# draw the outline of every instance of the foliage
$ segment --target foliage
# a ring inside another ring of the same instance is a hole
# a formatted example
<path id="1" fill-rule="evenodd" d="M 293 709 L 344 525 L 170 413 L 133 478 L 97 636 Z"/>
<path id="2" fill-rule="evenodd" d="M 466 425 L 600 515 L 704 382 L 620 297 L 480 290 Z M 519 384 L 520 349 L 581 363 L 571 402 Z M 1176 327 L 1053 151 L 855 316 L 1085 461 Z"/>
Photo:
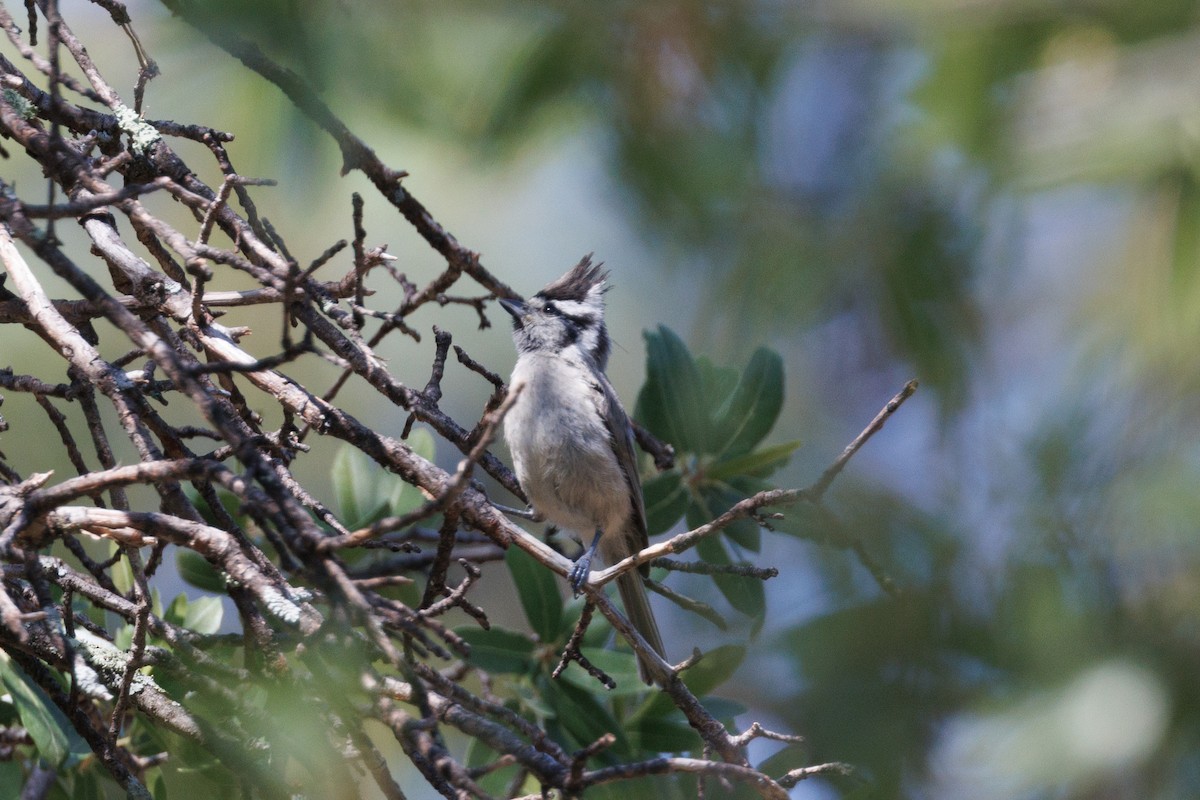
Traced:
<path id="1" fill-rule="evenodd" d="M 353 131 L 370 130 L 378 153 L 395 147 L 423 187 L 434 159 L 466 165 L 448 183 L 462 219 L 496 217 L 499 200 L 566 186 L 544 206 L 625 221 L 609 241 L 641 240 L 631 262 L 669 266 L 702 307 L 672 310 L 670 322 L 695 349 L 741 369 L 718 368 L 663 329 L 646 336 L 650 366 L 636 416 L 680 456 L 666 473 L 645 475 L 651 527 L 660 537 L 703 522 L 764 485 L 818 472 L 896 382 L 916 374 L 924 387 L 899 436 L 878 439 L 818 504 L 797 503 L 759 520 L 747 516 L 702 541 L 696 550 L 712 563 L 787 565 L 786 577 L 766 586 L 740 575 L 713 575 L 713 602 L 735 610 L 718 666 L 741 665 L 732 679 L 693 691 L 724 719 L 721 694 L 756 717 L 765 711 L 807 739 L 757 764 L 771 776 L 827 759 L 853 763 L 854 776 L 813 775 L 818 797 L 1159 798 L 1197 795 L 1195 666 L 1197 417 L 1197 184 L 1193 160 L 1196 2 L 1056 4 L 783 4 L 670 1 L 646 3 L 304 3 L 303 14 L 277 3 L 169 3 L 178 13 L 213 8 L 209 29 L 249 38 L 317 85 Z M 647 703 L 629 678 L 631 658 L 598 614 L 582 650 L 620 684 L 610 697 L 571 664 L 556 682 L 545 679 L 582 609 L 532 559 L 510 552 L 503 559 L 523 591 L 511 597 L 523 615 L 485 633 L 458 616 L 453 629 L 474 645 L 471 657 L 500 672 L 504 699 L 574 744 L 597 731 L 562 723 L 592 695 L 620 738 L 609 752 L 684 752 L 696 742 L 662 699 Z M 148 89 L 150 114 L 241 120 L 232 153 L 250 173 L 288 177 L 288 199 L 304 206 L 304 233 L 335 238 L 345 224 L 325 181 L 346 159 L 286 96 L 148 6 L 134 22 L 165 74 Z M 422 507 L 421 494 L 373 460 L 327 446 L 308 470 L 334 521 L 366 525 Z M 192 737 L 151 733 L 138 711 L 126 721 L 134 752 L 171 751 L 155 794 L 222 796 L 240 791 Z M 788 365 L 789 400 L 772 422 L 783 432 L 736 455 L 726 415 L 740 402 L 770 404 L 736 392 L 752 368 L 769 379 L 772 357 L 750 353 L 769 340 Z M 222 709 L 221 684 L 242 687 L 245 714 L 325 700 L 296 691 L 324 667 L 292 661 L 286 690 L 231 672 L 199 690 L 159 663 L 148 669 L 170 694 Z M 338 551 L 360 581 L 427 569 L 444 515 L 437 513 L 411 534 L 385 533 L 385 546 Z M 211 526 L 238 525 L 255 547 L 274 553 L 274 521 L 224 487 L 187 499 Z M 29 395 L 5 383 L 12 461 L 23 465 L 61 439 L 52 422 L 30 425 Z M 200 593 L 237 593 L 240 586 L 206 556 L 172 545 L 164 558 Z M 334 789 L 355 783 L 288 736 L 262 764 L 296 776 L 308 762 Z M 152 618 L 211 628 L 215 609 L 151 593 Z M 25 169 L 20 146 L 10 148 L 4 176 L 32 206 L 45 203 L 40 163 Z M 83 759 L 55 792 L 90 798 L 113 785 L 97 759 Z M 14 358 L 16 379 L 59 358 L 20 360 L 42 340 L 8 323 L 0 358 Z M 424 384 L 427 350 L 414 346 L 385 362 L 411 386 Z M 134 629 L 74 596 L 72 605 L 129 650 Z M 332 381 L 305 356 L 280 367 L 318 397 Z M 242 659 L 247 648 L 219 632 L 196 639 L 217 662 Z M 498 262 L 512 240 L 490 239 L 483 224 L 454 231 Z M 17 796 L 32 762 L 0 762 L 0 796 Z M 266 197 L 254 196 L 296 253 L 314 253 Z M 558 219 L 534 211 L 512 238 L 540 242 Z M 24 671 L 43 696 L 23 696 L 24 713 L 46 719 L 55 693 Z M 123 559 L 108 570 L 118 593 L 136 599 L 136 571 Z M 415 608 L 423 601 L 418 585 L 383 585 L 377 594 Z M 37 120 L 46 110 L 9 87 L 4 94 L 16 117 Z M 337 729 L 336 714 L 316 720 L 288 711 L 279 720 L 294 729 Z M 78 437 L 77 397 L 47 396 Z M 496 751 L 472 741 L 467 765 L 489 765 Z M 223 631 L 240 625 L 246 598 L 225 608 Z M 473 350 L 447 306 L 435 319 Z M 586 161 L 583 179 L 557 172 L 561 160 Z M 117 359 L 113 326 L 99 321 L 95 329 Z M 492 793 L 510 789 L 495 771 L 478 779 Z M 408 278 L 426 263 L 398 249 Z M 439 430 L 438 457 L 463 451 Z M 618 792 L 638 783 L 591 786 L 587 796 Z M 303 511 L 324 537 L 334 533 L 328 519 Z M 84 542 L 97 563 L 120 551 Z M 470 256 L 438 250 L 470 273 Z M 180 649 L 150 632 L 151 647 Z M 15 699 L 0 724 L 16 725 Z M 71 245 L 73 222 L 55 229 Z M 277 330 L 255 313 L 255 330 Z"/>
<path id="2" fill-rule="evenodd" d="M 417 778 L 445 796 L 557 792 L 654 797 L 692 795 L 709 775 L 743 784 L 756 795 L 778 799 L 800 754 L 764 762 L 779 774 L 760 773 L 744 750 L 763 730 L 739 731 L 736 720 L 747 708 L 721 695 L 749 651 L 744 641 L 713 648 L 675 668 L 653 652 L 648 688 L 620 633 L 627 624 L 598 582 L 567 604 L 559 590 L 569 563 L 501 515 L 472 473 L 490 475 L 490 491 L 522 495 L 513 475 L 489 449 L 511 399 L 493 372 L 456 345 L 458 364 L 493 387 L 477 422 L 463 426 L 440 407 L 453 334 L 435 327 L 429 380 L 413 390 L 372 350 L 388 335 L 422 339 L 407 320 L 424 306 L 469 305 L 486 325 L 489 303 L 513 292 L 442 228 L 365 144 L 331 121 L 309 89 L 195 8 L 180 4 L 179 11 L 291 94 L 294 103 L 335 134 L 347 163 L 376 182 L 381 195 L 447 260 L 443 273 L 419 288 L 367 239 L 361 195 L 350 202 L 354 243 L 334 243 L 301 270 L 279 224 L 261 218 L 224 145 L 233 137 L 207 128 L 150 120 L 120 101 L 54 6 L 42 9 L 55 42 L 88 76 L 88 91 L 51 68 L 47 94 L 9 62 L 0 62 L 24 103 L 0 99 L 0 127 L 65 195 L 67 207 L 31 204 L 6 182 L 0 210 L 0 259 L 13 289 L 0 297 L 0 324 L 36 331 L 44 357 L 0 372 L 3 389 L 30 400 L 13 419 L 22 429 L 39 413 L 54 426 L 75 478 L 34 471 L 42 453 L 0 454 L 0 558 L 6 564 L 0 602 L 0 710 L 11 768 L 0 775 L 29 797 L 356 796 L 372 787 L 389 798 Z M 656 457 L 675 447 L 680 466 L 666 474 L 684 498 L 654 509 L 657 535 L 684 518 L 700 532 L 671 539 L 672 553 L 698 548 L 689 570 L 710 573 L 731 605 L 760 627 L 766 610 L 759 582 L 771 572 L 732 562 L 760 549 L 760 509 L 796 500 L 798 492 L 769 493 L 765 480 L 797 446 L 762 446 L 783 408 L 783 359 L 762 348 L 740 373 L 693 357 L 675 333 L 663 328 L 648 337 L 647 387 L 638 404 Z M 349 414 L 337 395 L 350 381 L 408 411 L 398 438 Z M 251 330 L 218 323 L 221 308 L 279 315 L 279 351 L 258 359 L 242 348 Z M 527 630 L 493 625 L 499 572 L 478 566 L 503 560 L 524 614 Z M 172 147 L 202 141 L 225 172 L 222 189 L 206 185 Z M 328 502 L 301 481 L 311 453 L 328 437 L 339 442 L 329 461 Z M 404 303 L 391 313 L 367 306 L 380 279 L 403 289 Z M 192 240 L 161 209 L 168 197 L 190 209 L 201 232 Z M 87 247 L 42 225 L 42 217 L 76 219 Z M 444 444 L 463 455 L 452 473 L 436 465 L 436 449 Z M 170 562 L 190 589 L 163 602 Z M 217 289 L 234 269 L 254 279 L 250 291 Z M 487 290 L 481 299 L 449 294 L 465 276 Z M 319 393 L 289 374 L 302 365 L 318 367 Z M 318 281 L 316 269 L 344 259 L 344 278 Z M 79 262 L 97 256 L 111 273 L 99 282 Z M 74 303 L 48 295 L 50 272 L 59 280 Z M 676 592 L 670 598 L 713 619 L 701 604 Z M 136 47 L 144 81 L 157 72 Z M 117 228 L 118 213 L 136 234 L 136 245 Z M 121 465 L 113 453 L 131 446 L 133 463 Z"/>

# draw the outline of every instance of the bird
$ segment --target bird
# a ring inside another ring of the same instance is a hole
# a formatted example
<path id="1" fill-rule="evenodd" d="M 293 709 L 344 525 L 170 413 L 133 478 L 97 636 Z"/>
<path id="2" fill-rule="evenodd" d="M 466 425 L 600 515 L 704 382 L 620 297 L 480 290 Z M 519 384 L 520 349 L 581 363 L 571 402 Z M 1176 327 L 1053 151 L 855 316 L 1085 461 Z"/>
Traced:
<path id="1" fill-rule="evenodd" d="M 555 527 L 594 537 L 568 576 L 576 596 L 580 595 L 597 552 L 607 564 L 614 563 L 648 546 L 647 524 L 630 420 L 605 372 L 612 346 L 604 318 L 608 273 L 589 256 L 526 301 L 504 297 L 498 302 L 512 318 L 514 344 L 519 354 L 509 384 L 522 389 L 504 419 L 504 436 L 513 460 L 515 474 L 534 511 Z M 641 576 L 649 571 L 644 564 L 639 571 L 625 571 L 616 581 L 627 617 L 655 654 L 665 656 L 662 640 Z M 639 659 L 639 675 L 648 685 L 654 681 L 646 659 Z"/>

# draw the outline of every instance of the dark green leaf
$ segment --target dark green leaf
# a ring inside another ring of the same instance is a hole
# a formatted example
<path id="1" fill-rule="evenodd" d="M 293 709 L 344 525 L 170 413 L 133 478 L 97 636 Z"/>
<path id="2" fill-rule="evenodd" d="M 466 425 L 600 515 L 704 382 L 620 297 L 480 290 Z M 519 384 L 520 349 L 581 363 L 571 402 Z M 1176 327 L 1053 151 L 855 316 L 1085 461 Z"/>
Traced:
<path id="1" fill-rule="evenodd" d="M 218 500 L 226 513 L 235 520 L 240 520 L 243 516 L 240 499 L 235 494 L 219 487 L 216 491 Z M 188 486 L 185 491 L 188 497 L 196 506 L 204 520 L 210 525 L 219 526 L 223 524 L 216 516 L 206 500 L 193 488 Z"/>
<path id="2" fill-rule="evenodd" d="M 543 642 L 554 643 L 564 630 L 563 601 L 555 574 L 518 547 L 513 546 L 506 551 L 505 558 L 526 616 L 532 628 Z"/>
<path id="3" fill-rule="evenodd" d="M 653 716 L 642 721 L 637 728 L 640 748 L 644 751 L 680 753 L 700 750 L 704 744 L 694 729 L 683 718 L 677 711 L 673 716 Z"/>
<path id="4" fill-rule="evenodd" d="M 24 776 L 20 759 L 0 761 L 0 797 L 19 797 L 24 784 Z"/>
<path id="5" fill-rule="evenodd" d="M 617 688 L 610 690 L 604 689 L 605 697 L 630 696 L 643 693 L 646 688 L 639 678 L 636 660 L 631 651 L 589 647 L 581 648 L 583 655 L 615 681 Z M 560 680 L 564 680 L 585 691 L 592 692 L 602 689 L 602 685 L 578 664 L 571 664 L 560 676 Z"/>
<path id="6" fill-rule="evenodd" d="M 701 491 L 705 514 L 708 519 L 713 519 L 729 510 L 739 502 L 745 499 L 748 495 L 727 484 L 706 483 Z M 740 547 L 755 552 L 759 551 L 761 544 L 761 530 L 757 521 L 750 517 L 744 517 L 728 524 L 721 533 Z"/>
<path id="7" fill-rule="evenodd" d="M 618 757 L 630 755 L 630 743 L 623 730 L 604 705 L 598 702 L 592 694 L 560 681 L 541 680 L 538 684 L 547 700 L 554 709 L 556 719 L 573 740 L 573 747 L 581 747 L 594 742 L 606 733 L 613 733 L 617 740 L 612 748 L 601 756 L 601 761 L 612 762 Z"/>
<path id="8" fill-rule="evenodd" d="M 6 654 L 0 654 L 0 679 L 10 696 L 20 718 L 22 726 L 27 730 L 32 738 L 40 756 L 55 768 L 68 764 L 68 757 L 74 757 L 72 761 L 90 754 L 91 750 L 71 726 L 65 716 L 38 685 L 33 682 Z"/>
<path id="9" fill-rule="evenodd" d="M 762 585 L 758 579 L 733 575 L 714 575 L 714 582 L 731 606 L 740 612 L 755 619 L 755 630 L 760 624 L 765 611 L 765 596 Z M 712 536 L 701 540 L 697 547 L 697 553 L 704 561 L 714 564 L 733 564 L 722 541 Z"/>
<path id="10" fill-rule="evenodd" d="M 203 557 L 194 551 L 182 548 L 178 548 L 176 552 L 176 563 L 180 576 L 188 583 L 200 589 L 211 592 L 224 592 L 226 587 L 225 577 Z"/>
<path id="11" fill-rule="evenodd" d="M 652 433 L 676 446 L 679 451 L 702 452 L 708 440 L 708 416 L 703 404 L 701 377 L 695 362 L 680 338 L 666 326 L 659 326 L 657 333 L 647 331 L 644 335 L 647 343 L 647 380 L 640 392 L 635 415 Z"/>
<path id="12" fill-rule="evenodd" d="M 678 522 L 685 512 L 689 497 L 686 489 L 682 483 L 680 472 L 670 471 L 655 476 L 644 482 L 643 490 L 649 536 L 654 536 L 665 532 Z"/>
<path id="13" fill-rule="evenodd" d="M 732 725 L 736 717 L 746 713 L 748 709 L 744 704 L 727 698 L 708 696 L 703 699 L 704 706 L 714 718 L 728 725 Z"/>
<path id="14" fill-rule="evenodd" d="M 759 348 L 752 356 L 737 386 L 724 407 L 716 413 L 714 428 L 714 440 L 711 452 L 736 456 L 749 452 L 769 433 L 779 415 L 783 401 L 783 365 L 780 355 L 766 348 Z"/>
<path id="15" fill-rule="evenodd" d="M 681 677 L 692 693 L 698 697 L 703 697 L 726 682 L 742 663 L 746 654 L 746 647 L 739 645 L 725 645 L 703 654 L 700 661 L 682 673 Z M 650 698 L 645 707 L 639 712 L 638 717 L 646 719 L 669 716 L 675 708 L 666 694 L 659 694 Z"/>
<path id="16" fill-rule="evenodd" d="M 515 632 L 494 627 L 489 630 L 472 627 L 468 627 L 455 630 L 471 647 L 469 662 L 489 672 L 517 674 L 525 673 L 533 669 L 533 659 L 534 643 L 525 635 Z"/>
<path id="17" fill-rule="evenodd" d="M 104 800 L 105 796 L 101 788 L 99 776 L 93 771 L 74 771 L 70 787 L 70 800 Z"/>
<path id="18" fill-rule="evenodd" d="M 707 357 L 699 356 L 695 359 L 700 380 L 704 411 L 710 420 L 715 420 L 718 412 L 729 400 L 738 384 L 739 378 L 737 370 L 733 368 L 716 366 Z M 717 430 L 713 429 L 714 438 L 719 438 Z"/>
<path id="19" fill-rule="evenodd" d="M 682 800 L 688 797 L 696 797 L 694 791 L 690 794 L 681 794 L 678 788 L 678 776 L 648 776 L 631 780 L 624 780 L 592 786 L 587 791 L 587 800 Z"/>
<path id="20" fill-rule="evenodd" d="M 743 646 L 730 644 L 718 647 L 705 653 L 699 662 L 683 673 L 682 677 L 684 682 L 695 695 L 701 696 L 707 695 L 727 681 L 744 661 L 747 649 Z"/>
<path id="21" fill-rule="evenodd" d="M 792 770 L 809 765 L 809 755 L 806 747 L 792 742 L 757 765 L 757 769 L 765 774 L 775 776 L 783 775 Z"/>

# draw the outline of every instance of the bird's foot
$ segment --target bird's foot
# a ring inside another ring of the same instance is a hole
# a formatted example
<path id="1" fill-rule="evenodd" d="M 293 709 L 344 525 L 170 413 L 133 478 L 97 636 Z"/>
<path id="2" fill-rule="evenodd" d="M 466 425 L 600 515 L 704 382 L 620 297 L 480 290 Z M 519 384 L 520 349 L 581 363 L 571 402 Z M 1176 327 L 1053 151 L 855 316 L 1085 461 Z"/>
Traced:
<path id="1" fill-rule="evenodd" d="M 574 596 L 578 597 L 582 593 L 584 585 L 587 583 L 589 577 L 592 558 L 592 551 L 590 548 L 576 560 L 568 576 L 569 581 L 573 590 Z"/>
<path id="2" fill-rule="evenodd" d="M 579 596 L 588 580 L 592 560 L 597 550 L 602 534 L 602 530 L 598 528 L 591 544 L 587 549 L 575 562 L 568 576 L 575 596 Z"/>

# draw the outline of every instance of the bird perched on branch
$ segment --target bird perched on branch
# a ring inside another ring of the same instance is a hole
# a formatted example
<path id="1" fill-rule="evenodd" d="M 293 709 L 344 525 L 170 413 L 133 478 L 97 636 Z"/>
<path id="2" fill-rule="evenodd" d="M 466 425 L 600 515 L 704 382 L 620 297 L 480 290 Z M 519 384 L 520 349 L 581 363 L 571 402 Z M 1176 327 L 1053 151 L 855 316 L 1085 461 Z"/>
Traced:
<path id="1" fill-rule="evenodd" d="M 513 337 L 519 355 L 509 383 L 524 387 L 504 421 L 505 437 L 514 461 L 515 473 L 534 510 L 555 526 L 594 538 L 572 570 L 570 580 L 577 595 L 587 581 L 593 557 L 598 551 L 606 563 L 615 563 L 648 545 L 647 526 L 631 423 L 604 371 L 612 347 L 603 317 L 607 274 L 587 256 L 575 267 L 525 301 L 502 299 L 499 304 L 513 317 Z M 616 580 L 628 619 L 655 652 L 662 656 L 665 650 L 639 572 L 630 570 Z M 646 662 L 638 661 L 642 680 L 652 682 Z"/>

